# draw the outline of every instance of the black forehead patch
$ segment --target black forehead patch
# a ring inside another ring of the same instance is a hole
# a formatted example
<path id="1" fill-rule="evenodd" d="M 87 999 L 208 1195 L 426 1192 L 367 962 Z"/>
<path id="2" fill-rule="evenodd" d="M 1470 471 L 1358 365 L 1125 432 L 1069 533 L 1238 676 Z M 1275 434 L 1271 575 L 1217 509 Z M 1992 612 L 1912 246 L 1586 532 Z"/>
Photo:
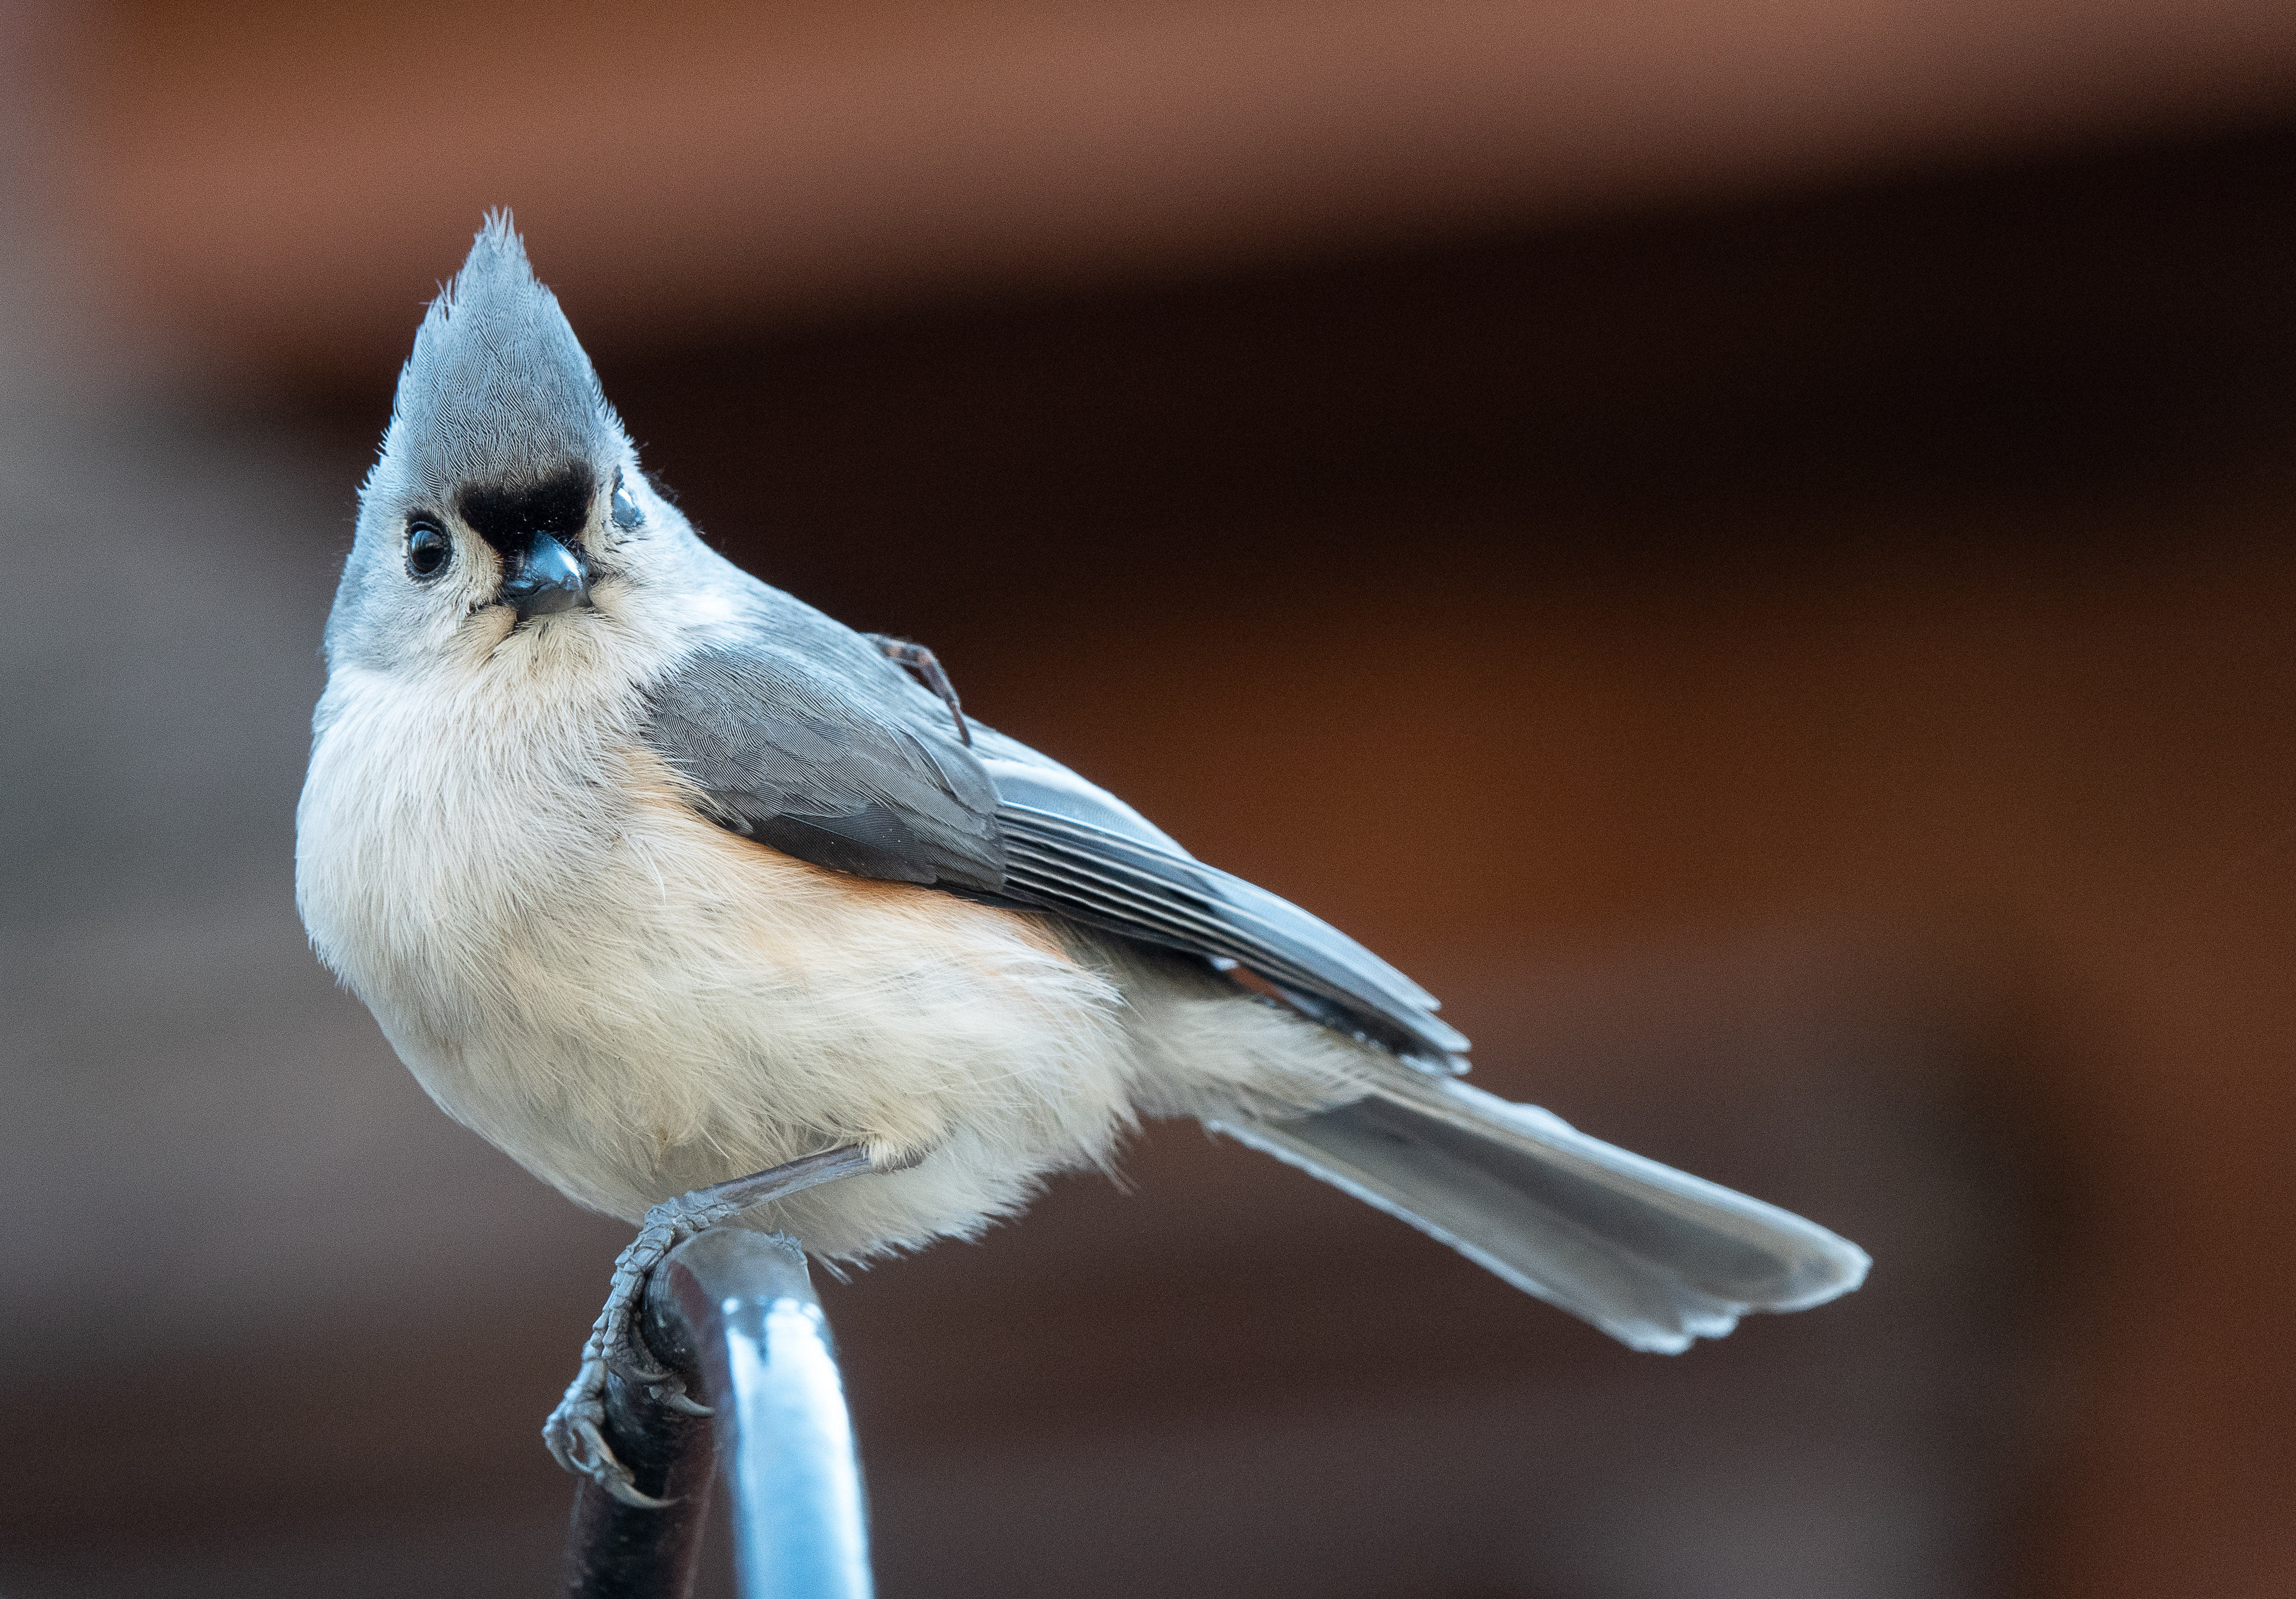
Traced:
<path id="1" fill-rule="evenodd" d="M 457 496 L 456 509 L 463 521 L 488 543 L 499 549 L 525 545 L 539 532 L 566 539 L 586 526 L 594 496 L 594 481 L 588 466 L 578 462 L 536 481 L 468 486 Z"/>

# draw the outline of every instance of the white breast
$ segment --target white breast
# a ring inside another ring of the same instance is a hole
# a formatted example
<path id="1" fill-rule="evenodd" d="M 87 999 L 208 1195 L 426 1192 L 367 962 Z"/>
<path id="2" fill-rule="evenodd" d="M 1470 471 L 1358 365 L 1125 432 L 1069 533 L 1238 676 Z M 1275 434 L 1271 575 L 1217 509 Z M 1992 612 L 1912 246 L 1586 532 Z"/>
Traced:
<path id="1" fill-rule="evenodd" d="M 1077 960 L 1036 919 L 906 885 L 873 883 L 815 867 L 722 832 L 694 813 L 638 735 L 639 697 L 632 682 L 578 653 L 520 648 L 525 636 L 506 641 L 479 675 L 420 684 L 353 668 L 331 678 L 299 818 L 298 898 L 318 954 L 371 1008 L 407 1065 L 442 1106 L 579 1202 L 631 1218 L 672 1193 L 858 1140 L 893 1152 L 933 1152 L 915 1170 L 848 1181 L 800 1198 L 780 1219 L 822 1253 L 850 1256 L 972 1228 L 1021 1204 L 1041 1172 L 1102 1158 L 1129 1120 L 1137 1065 L 1110 975 Z"/>

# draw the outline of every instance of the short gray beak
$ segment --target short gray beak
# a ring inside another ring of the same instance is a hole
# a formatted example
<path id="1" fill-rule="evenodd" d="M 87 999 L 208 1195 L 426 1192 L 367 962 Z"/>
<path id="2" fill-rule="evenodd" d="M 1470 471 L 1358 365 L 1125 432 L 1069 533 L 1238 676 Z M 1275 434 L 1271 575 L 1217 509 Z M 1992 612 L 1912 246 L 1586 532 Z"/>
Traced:
<path id="1" fill-rule="evenodd" d="M 565 611 L 587 603 L 589 572 L 581 559 L 557 538 L 545 533 L 536 533 L 521 553 L 510 556 L 512 567 L 498 590 L 503 600 L 514 605 L 519 620 Z"/>

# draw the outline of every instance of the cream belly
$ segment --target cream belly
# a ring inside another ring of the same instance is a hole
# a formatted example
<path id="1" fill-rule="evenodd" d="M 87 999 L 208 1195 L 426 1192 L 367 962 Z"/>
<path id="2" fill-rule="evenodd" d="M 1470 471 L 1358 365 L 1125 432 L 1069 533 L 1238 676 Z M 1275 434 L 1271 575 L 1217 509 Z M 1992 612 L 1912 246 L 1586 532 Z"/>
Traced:
<path id="1" fill-rule="evenodd" d="M 1103 1160 L 1132 1120 L 1138 1066 L 1116 974 L 1077 957 L 1038 919 L 908 885 L 877 883 L 821 869 L 723 832 L 685 805 L 673 777 L 616 718 L 519 715 L 516 730 L 498 726 L 505 710 L 476 695 L 426 701 L 347 673 L 330 687 L 299 824 L 298 895 L 319 955 L 371 1008 L 406 1064 L 439 1104 L 578 1202 L 628 1218 L 683 1191 L 854 1141 L 925 1160 L 914 1168 L 800 1194 L 770 1219 L 825 1255 L 857 1256 L 968 1231 L 1020 1207 L 1045 1172 Z"/>

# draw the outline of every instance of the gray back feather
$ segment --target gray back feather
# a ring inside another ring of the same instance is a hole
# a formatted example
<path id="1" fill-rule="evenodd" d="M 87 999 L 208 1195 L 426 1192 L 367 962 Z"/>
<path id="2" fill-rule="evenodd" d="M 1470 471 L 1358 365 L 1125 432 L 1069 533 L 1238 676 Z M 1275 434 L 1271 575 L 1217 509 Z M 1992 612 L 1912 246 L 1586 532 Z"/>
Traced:
<path id="1" fill-rule="evenodd" d="M 702 808 L 722 825 L 816 865 L 881 880 L 992 890 L 1003 886 L 1004 849 L 994 818 L 996 796 L 987 775 L 955 739 L 921 719 L 904 716 L 892 695 L 869 693 L 832 659 L 810 660 L 779 639 L 762 635 L 750 648 L 709 650 L 692 659 L 649 694 L 647 740 L 693 783 Z"/>

